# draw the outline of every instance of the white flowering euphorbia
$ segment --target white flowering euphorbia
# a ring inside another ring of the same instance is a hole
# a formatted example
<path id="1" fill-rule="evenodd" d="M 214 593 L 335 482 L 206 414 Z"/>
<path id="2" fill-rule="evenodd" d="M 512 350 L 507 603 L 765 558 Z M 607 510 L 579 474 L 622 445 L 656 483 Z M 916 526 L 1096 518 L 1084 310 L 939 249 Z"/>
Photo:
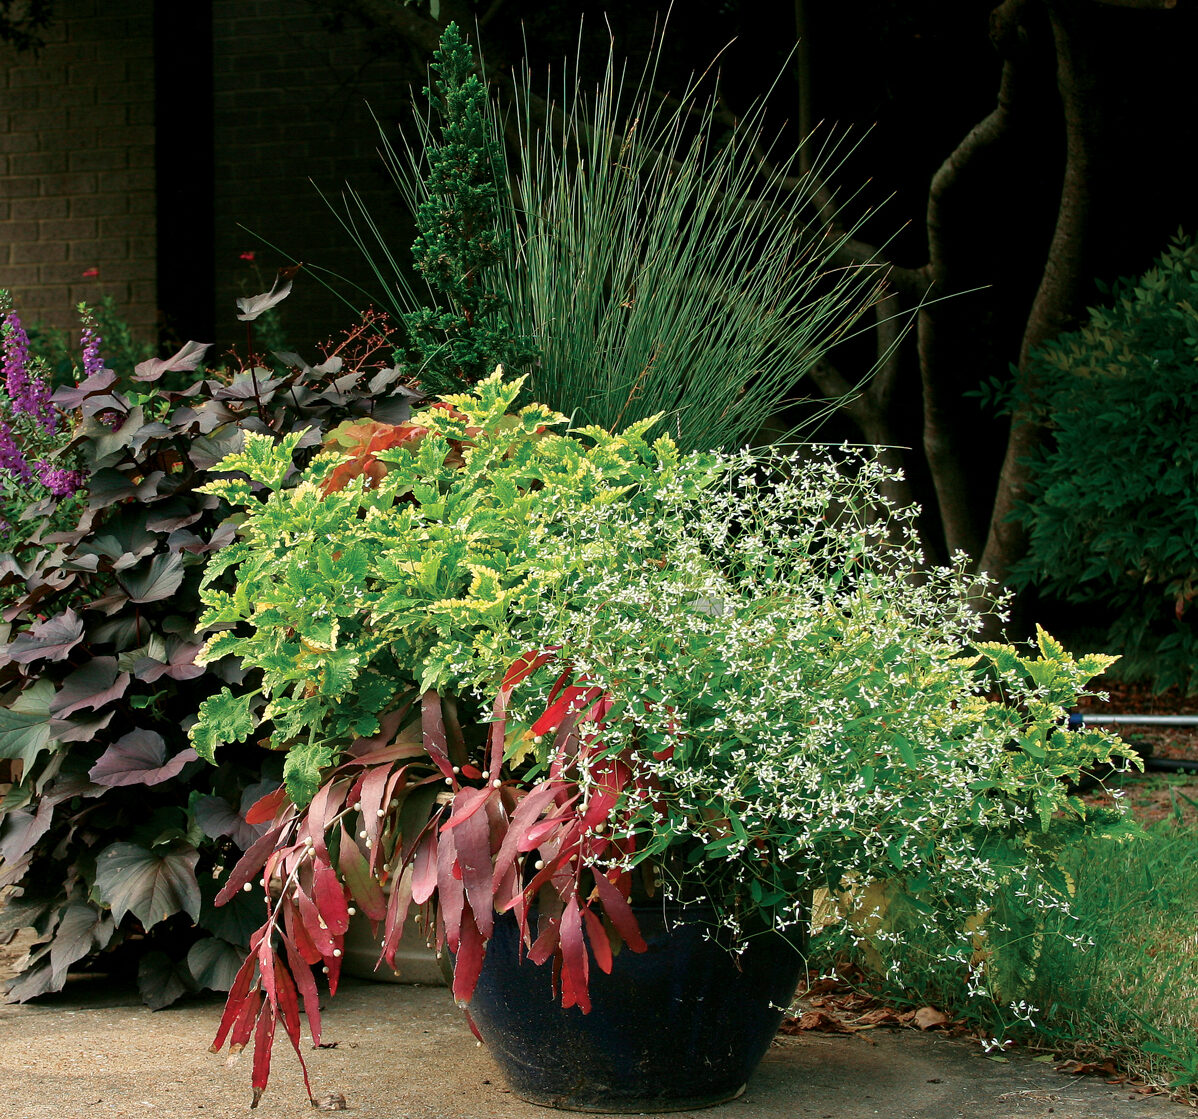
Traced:
<path id="1" fill-rule="evenodd" d="M 651 527 L 618 506 L 573 530 L 573 543 L 605 559 L 586 577 L 585 606 L 567 587 L 541 601 L 538 628 L 555 655 L 516 695 L 522 721 L 540 731 L 530 747 L 544 767 L 560 762 L 561 745 L 549 733 L 566 716 L 579 720 L 571 733 L 590 739 L 593 759 L 620 758 L 651 779 L 652 792 L 622 796 L 605 822 L 610 834 L 629 838 L 621 870 L 650 859 L 664 869 L 665 891 L 682 900 L 704 898 L 718 910 L 733 942 L 756 931 L 806 921 L 812 888 L 861 893 L 875 881 L 944 932 L 944 947 L 966 962 L 976 951 L 976 914 L 990 914 L 985 933 L 997 942 L 1013 930 L 1020 940 L 1028 911 L 1063 906 L 1069 893 L 1055 863 L 1061 845 L 1100 821 L 1064 783 L 1085 767 L 1123 753 L 1121 743 L 1099 732 L 1067 733 L 1066 711 L 1086 682 L 1112 660 L 1098 655 L 1076 661 L 1043 631 L 1027 657 L 1006 646 L 969 645 L 981 622 L 969 603 L 977 582 L 963 567 L 925 566 L 911 527 L 914 511 L 889 508 L 882 496 L 885 468 L 862 455 L 806 451 L 803 456 L 744 454 L 720 457 L 721 484 L 696 496 L 666 491 Z M 1022 880 L 1018 914 L 992 912 L 1014 879 Z M 563 665 L 580 696 L 577 713 L 559 704 Z M 870 929 L 875 938 L 899 937 L 901 904 L 889 920 Z"/>

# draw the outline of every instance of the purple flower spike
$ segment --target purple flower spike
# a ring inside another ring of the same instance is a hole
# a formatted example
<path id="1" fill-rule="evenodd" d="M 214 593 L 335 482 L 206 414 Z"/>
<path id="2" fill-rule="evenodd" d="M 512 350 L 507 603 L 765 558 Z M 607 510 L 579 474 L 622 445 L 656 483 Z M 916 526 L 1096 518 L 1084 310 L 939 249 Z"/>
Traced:
<path id="1" fill-rule="evenodd" d="M 0 420 L 0 471 L 7 471 L 23 482 L 31 481 L 32 473 L 21 449 L 17 443 L 9 426 L 6 422 Z"/>
<path id="2" fill-rule="evenodd" d="M 54 497 L 70 496 L 83 489 L 86 483 L 86 472 L 53 467 L 48 460 L 39 460 L 36 465 L 39 479 Z"/>
<path id="3" fill-rule="evenodd" d="M 84 328 L 81 335 L 82 363 L 85 377 L 90 377 L 100 372 L 105 367 L 99 349 L 102 339 L 90 326 Z"/>
<path id="4" fill-rule="evenodd" d="M 42 377 L 33 377 L 30 382 L 29 392 L 27 398 L 28 406 L 25 410 L 34 416 L 48 434 L 52 434 L 56 432 L 58 424 L 57 414 L 51 402 L 51 391 L 49 386 Z"/>
<path id="5" fill-rule="evenodd" d="M 10 399 L 16 405 L 25 398 L 29 387 L 29 380 L 26 368 L 29 355 L 29 343 L 27 335 L 15 311 L 9 311 L 4 320 L 3 343 L 3 373 L 6 390 Z"/>
<path id="6" fill-rule="evenodd" d="M 50 402 L 51 392 L 49 385 L 39 376 L 30 377 L 28 372 L 29 342 L 27 335 L 15 311 L 10 311 L 4 319 L 4 383 L 14 414 L 26 413 L 33 416 L 47 433 L 53 434 L 57 428 L 57 416 Z"/>

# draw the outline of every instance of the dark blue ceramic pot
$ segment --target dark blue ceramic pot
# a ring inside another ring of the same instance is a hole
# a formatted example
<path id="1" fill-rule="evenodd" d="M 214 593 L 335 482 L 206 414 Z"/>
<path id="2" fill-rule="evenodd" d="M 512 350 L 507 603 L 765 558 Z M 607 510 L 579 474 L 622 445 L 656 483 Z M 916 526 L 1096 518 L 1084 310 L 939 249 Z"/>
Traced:
<path id="1" fill-rule="evenodd" d="M 515 1093 L 530 1102 L 570 1110 L 614 1113 L 663 1112 L 715 1105 L 737 1097 L 768 1048 L 796 988 L 804 964 L 801 938 L 770 933 L 754 938 L 739 959 L 704 936 L 711 931 L 710 913 L 700 909 L 665 909 L 659 906 L 634 910 L 649 951 L 640 954 L 625 949 L 616 956 L 610 976 L 590 964 L 591 1013 L 562 1008 L 552 992 L 552 967 L 532 964 L 518 952 L 518 927 L 510 914 L 498 920 L 468 1012 Z"/>

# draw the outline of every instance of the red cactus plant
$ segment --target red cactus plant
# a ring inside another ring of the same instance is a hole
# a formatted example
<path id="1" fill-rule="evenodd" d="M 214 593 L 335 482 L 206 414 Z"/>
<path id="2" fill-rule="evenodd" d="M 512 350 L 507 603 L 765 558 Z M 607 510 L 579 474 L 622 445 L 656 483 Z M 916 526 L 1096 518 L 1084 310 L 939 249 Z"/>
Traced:
<path id="1" fill-rule="evenodd" d="M 413 905 L 430 914 L 437 948 L 454 954 L 453 997 L 464 1006 L 472 997 L 496 914 L 513 911 L 532 962 L 554 961 L 562 1005 L 588 1011 L 590 962 L 610 973 L 615 942 L 639 952 L 646 949 L 630 904 L 632 873 L 598 869 L 635 851 L 635 839 L 613 837 L 603 828 L 621 798 L 648 785 L 627 760 L 602 756 L 603 717 L 613 700 L 597 687 L 568 683 L 570 670 L 562 673 L 531 733 L 555 735 L 550 772 L 527 787 L 502 777 L 507 708 L 513 689 L 556 654 L 530 651 L 513 664 L 502 680 L 489 729 L 485 770 L 469 763 L 457 718 L 433 689 L 387 714 L 379 734 L 357 741 L 305 809 L 299 811 L 282 788 L 257 802 L 246 819 L 272 826 L 237 863 L 216 900 L 219 905 L 260 882 L 269 912 L 232 987 L 212 1048 L 239 1051 L 254 1037 L 254 1104 L 266 1088 L 274 1030 L 280 1021 L 303 1065 L 299 1041 L 301 1004 L 315 1045 L 321 1042 L 315 967 L 321 969 L 333 994 L 338 986 L 343 938 L 355 909 L 370 921 L 380 942 L 380 962 L 392 966 L 405 921 Z M 584 795 L 578 778 L 588 776 L 589 795 Z M 524 865 L 532 854 L 539 854 L 532 869 Z"/>

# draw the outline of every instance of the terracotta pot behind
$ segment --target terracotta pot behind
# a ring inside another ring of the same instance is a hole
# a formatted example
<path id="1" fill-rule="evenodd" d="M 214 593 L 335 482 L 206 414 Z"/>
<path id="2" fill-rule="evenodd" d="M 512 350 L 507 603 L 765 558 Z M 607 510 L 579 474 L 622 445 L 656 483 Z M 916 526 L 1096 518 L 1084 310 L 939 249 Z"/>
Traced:
<path id="1" fill-rule="evenodd" d="M 372 934 L 370 922 L 360 912 L 351 919 L 349 928 L 344 938 L 342 972 L 357 978 L 386 982 L 429 985 L 446 985 L 446 976 L 433 950 L 425 943 L 423 927 L 413 922 L 414 914 L 408 916 L 395 958 L 395 968 L 391 969 L 384 963 L 376 969 L 380 951 L 380 939 Z"/>

